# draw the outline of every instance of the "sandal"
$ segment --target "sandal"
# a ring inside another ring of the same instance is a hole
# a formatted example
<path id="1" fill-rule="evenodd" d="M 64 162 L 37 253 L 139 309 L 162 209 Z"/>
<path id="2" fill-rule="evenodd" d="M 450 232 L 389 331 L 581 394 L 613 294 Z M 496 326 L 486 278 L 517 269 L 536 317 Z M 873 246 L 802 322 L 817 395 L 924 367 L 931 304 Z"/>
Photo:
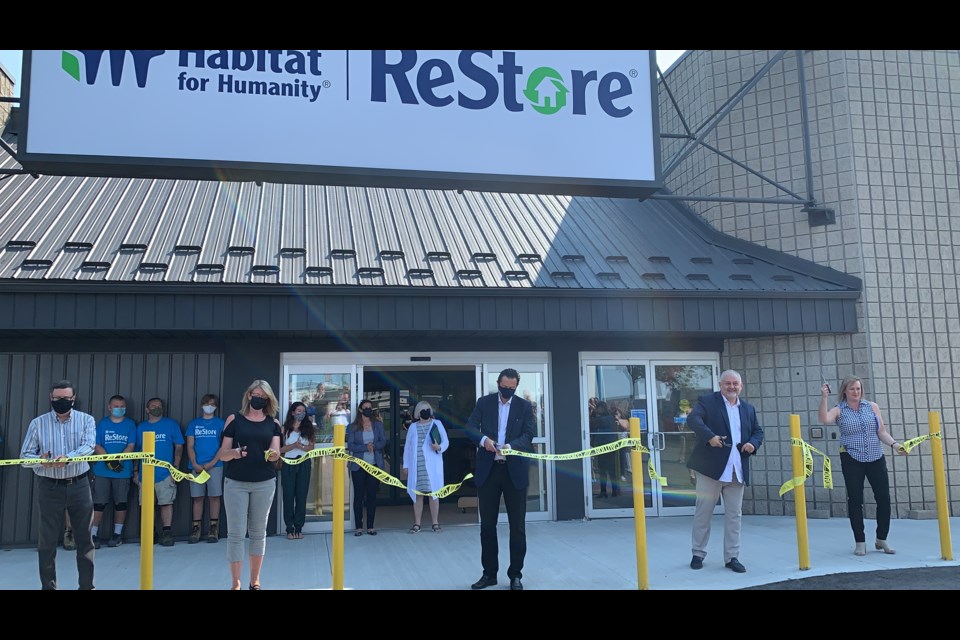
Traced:
<path id="1" fill-rule="evenodd" d="M 304 539 L 304 537 L 303 533 L 298 531 L 294 534 L 296 539 Z"/>
<path id="2" fill-rule="evenodd" d="M 412 528 L 411 526 L 410 532 L 415 534 L 420 532 L 421 530 L 421 525 L 417 524 L 414 524 Z"/>
<path id="3" fill-rule="evenodd" d="M 286 537 L 287 537 L 288 540 L 291 540 L 296 539 L 296 534 L 292 532 L 288 532 Z"/>
<path id="4" fill-rule="evenodd" d="M 259 584 L 253 585 L 255 584 L 249 584 L 248 589 L 249 590 L 261 590 L 261 586 Z"/>
<path id="5" fill-rule="evenodd" d="M 441 532 L 443 530 L 442 529 L 439 524 L 433 524 L 432 526 L 432 530 L 437 533 Z"/>
<path id="6" fill-rule="evenodd" d="M 363 535 L 363 531 L 359 529 L 355 531 L 354 536 L 357 537 L 361 536 Z"/>
<path id="7" fill-rule="evenodd" d="M 376 530 L 372 529 L 368 529 L 367 532 L 367 534 L 373 536 L 377 535 L 378 532 Z"/>

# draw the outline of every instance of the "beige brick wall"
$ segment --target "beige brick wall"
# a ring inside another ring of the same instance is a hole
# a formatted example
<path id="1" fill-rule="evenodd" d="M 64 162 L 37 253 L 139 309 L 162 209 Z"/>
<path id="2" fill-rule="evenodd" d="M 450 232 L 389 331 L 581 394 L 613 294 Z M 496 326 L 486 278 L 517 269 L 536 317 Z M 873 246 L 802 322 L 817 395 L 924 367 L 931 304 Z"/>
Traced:
<path id="1" fill-rule="evenodd" d="M 0 96 L 5 97 L 13 97 L 14 87 L 12 78 L 0 67 Z M 7 102 L 0 102 L 0 132 L 4 128 L 12 105 Z"/>
<path id="2" fill-rule="evenodd" d="M 957 275 L 960 269 L 953 247 L 960 243 L 957 124 L 960 120 L 960 51 L 812 51 L 804 54 L 811 135 L 814 198 L 837 211 L 837 224 L 812 228 L 798 205 L 690 203 L 691 207 L 720 231 L 859 276 L 864 282 L 864 292 L 858 305 L 859 332 L 852 335 L 797 336 L 727 341 L 721 364 L 744 374 L 746 397 L 755 404 L 768 435 L 763 454 L 756 459 L 758 481 L 746 497 L 745 513 L 791 513 L 793 504 L 776 496 L 779 484 L 789 476 L 788 414 L 799 413 L 805 437 L 817 422 L 816 411 L 821 374 L 836 388 L 839 379 L 852 373 L 863 377 L 867 395 L 880 404 L 891 432 L 901 440 L 927 432 L 927 411 L 942 412 L 953 515 L 960 515 L 960 466 L 955 389 L 960 381 L 960 310 Z M 705 141 L 806 197 L 797 58 L 790 51 Z M 702 51 L 690 55 L 666 78 L 690 126 L 696 128 L 774 54 L 770 51 Z M 672 191 L 687 195 L 786 196 L 782 191 L 702 148 L 665 181 Z M 902 517 L 912 510 L 935 508 L 930 447 L 926 444 L 908 458 L 889 458 L 895 513 Z M 847 515 L 836 444 L 828 427 L 825 439 L 810 442 L 832 455 L 837 491 L 821 489 L 818 461 L 807 508 L 829 510 L 835 516 Z M 661 131 L 683 132 L 674 108 L 661 90 Z M 668 161 L 678 144 L 664 144 L 664 158 Z"/>

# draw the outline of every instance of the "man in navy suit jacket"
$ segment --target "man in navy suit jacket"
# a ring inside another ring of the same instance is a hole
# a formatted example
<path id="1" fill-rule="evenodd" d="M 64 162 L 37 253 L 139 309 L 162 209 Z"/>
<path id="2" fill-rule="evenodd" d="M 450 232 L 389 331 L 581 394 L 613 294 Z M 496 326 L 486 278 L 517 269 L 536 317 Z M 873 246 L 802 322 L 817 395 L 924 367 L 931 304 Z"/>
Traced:
<path id="1" fill-rule="evenodd" d="M 529 459 L 517 456 L 503 456 L 498 450 L 507 448 L 533 452 L 532 439 L 537 435 L 531 403 L 515 394 L 519 381 L 519 373 L 514 369 L 503 369 L 498 378 L 498 392 L 481 397 L 466 424 L 466 432 L 471 441 L 478 446 L 474 480 L 478 490 L 478 502 L 481 525 L 481 561 L 484 575 L 470 588 L 481 589 L 497 584 L 498 552 L 497 525 L 501 495 L 506 505 L 510 536 L 510 564 L 507 571 L 511 590 L 522 590 L 522 569 L 526 551 L 525 516 L 529 475 Z"/>
<path id="2" fill-rule="evenodd" d="M 701 396 L 692 412 L 688 415 L 686 424 L 695 431 L 697 438 L 696 445 L 687 463 L 688 467 L 697 473 L 697 496 L 693 527 L 691 569 L 702 569 L 710 534 L 710 528 L 713 511 L 719 497 L 723 496 L 725 516 L 724 539 L 724 565 L 739 574 L 747 571 L 739 560 L 742 499 L 745 485 L 749 484 L 749 461 L 763 443 L 763 432 L 757 420 L 755 407 L 738 399 L 742 389 L 742 378 L 736 371 L 726 370 L 720 376 L 720 391 Z"/>

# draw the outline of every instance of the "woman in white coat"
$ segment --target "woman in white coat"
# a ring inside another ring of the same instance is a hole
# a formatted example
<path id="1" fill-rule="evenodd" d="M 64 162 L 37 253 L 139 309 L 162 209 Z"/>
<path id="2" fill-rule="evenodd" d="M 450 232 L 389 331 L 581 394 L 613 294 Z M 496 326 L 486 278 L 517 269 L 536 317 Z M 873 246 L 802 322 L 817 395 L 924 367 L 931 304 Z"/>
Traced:
<path id="1" fill-rule="evenodd" d="M 415 406 L 414 415 L 420 419 L 412 423 L 407 432 L 403 461 L 403 468 L 407 478 L 407 491 L 413 502 L 415 522 L 410 533 L 420 533 L 423 503 L 414 490 L 425 492 L 433 492 L 442 488 L 444 479 L 443 462 L 443 452 L 449 447 L 449 441 L 444 427 L 440 421 L 435 419 L 432 406 L 427 401 L 421 401 Z M 439 533 L 441 528 L 438 522 L 439 500 L 432 496 L 429 500 L 433 531 Z"/>

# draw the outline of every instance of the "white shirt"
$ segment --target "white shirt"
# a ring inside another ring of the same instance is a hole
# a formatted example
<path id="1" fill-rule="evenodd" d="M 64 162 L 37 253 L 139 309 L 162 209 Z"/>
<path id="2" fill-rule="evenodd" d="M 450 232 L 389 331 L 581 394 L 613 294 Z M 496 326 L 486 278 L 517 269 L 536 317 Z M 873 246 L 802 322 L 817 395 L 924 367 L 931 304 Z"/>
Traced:
<path id="1" fill-rule="evenodd" d="M 727 464 L 722 474 L 718 480 L 721 482 L 730 482 L 737 481 L 742 483 L 743 479 L 742 464 L 740 452 L 737 448 L 741 438 L 740 403 L 739 397 L 735 404 L 731 405 L 729 401 L 724 396 L 724 402 L 730 426 L 730 453 Z"/>
<path id="2" fill-rule="evenodd" d="M 498 428 L 497 443 L 501 448 L 505 443 L 506 433 L 511 404 L 513 396 L 504 404 L 498 392 L 497 398 L 498 404 Z M 499 452 L 495 456 L 496 461 L 505 459 Z M 480 446 L 482 447 L 485 445 L 486 435 L 481 439 Z"/>

